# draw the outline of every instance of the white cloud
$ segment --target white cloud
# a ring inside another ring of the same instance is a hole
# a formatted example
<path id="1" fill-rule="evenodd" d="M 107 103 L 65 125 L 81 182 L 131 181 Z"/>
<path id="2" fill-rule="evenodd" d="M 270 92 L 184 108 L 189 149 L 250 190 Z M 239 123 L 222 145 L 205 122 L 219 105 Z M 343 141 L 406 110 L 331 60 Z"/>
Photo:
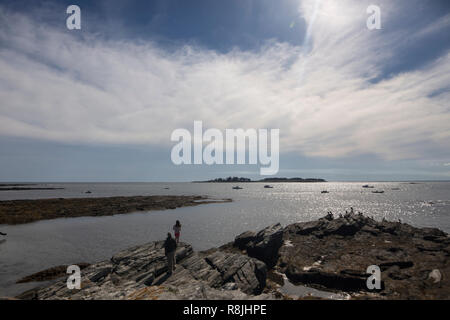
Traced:
<path id="1" fill-rule="evenodd" d="M 412 30 L 394 32 L 370 31 L 365 27 L 366 11 L 363 5 L 351 0 L 340 1 L 337 7 L 334 0 L 322 0 L 311 33 L 311 51 L 305 52 L 301 48 L 282 43 L 271 42 L 258 52 L 244 52 L 237 50 L 224 54 L 187 45 L 174 52 L 165 51 L 153 43 L 138 43 L 102 40 L 91 36 L 78 37 L 66 30 L 37 24 L 25 16 L 0 11 L 0 20 L 4 20 L 0 33 L 0 42 L 7 44 L 0 51 L 0 135 L 18 136 L 78 143 L 121 143 L 171 145 L 170 134 L 174 129 L 182 127 L 191 129 L 194 120 L 202 120 L 205 126 L 220 128 L 281 128 L 280 152 L 295 151 L 307 155 L 333 157 L 372 153 L 385 159 L 426 158 L 450 148 L 450 127 L 449 92 L 433 95 L 437 91 L 450 85 L 450 57 L 449 53 L 422 69 L 401 74 L 374 84 L 368 80 L 380 74 L 381 67 L 392 58 L 392 48 Z M 299 12 L 308 20 L 315 1 L 303 1 Z M 387 2 L 383 4 L 384 19 L 394 19 L 396 9 Z M 442 22 L 416 32 L 435 32 Z"/>

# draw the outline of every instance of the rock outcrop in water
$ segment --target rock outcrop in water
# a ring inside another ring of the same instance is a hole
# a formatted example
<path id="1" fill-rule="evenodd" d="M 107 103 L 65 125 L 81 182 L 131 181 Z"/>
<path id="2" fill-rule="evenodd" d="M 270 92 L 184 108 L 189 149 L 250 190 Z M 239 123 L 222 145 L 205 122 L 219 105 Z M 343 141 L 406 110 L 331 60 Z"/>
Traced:
<path id="1" fill-rule="evenodd" d="M 398 222 L 377 221 L 359 214 L 349 214 L 335 219 L 330 215 L 316 221 L 293 224 L 283 228 L 279 223 L 257 232 L 248 231 L 236 237 L 235 242 L 204 252 L 194 252 L 189 244 L 181 243 L 176 253 L 177 268 L 171 277 L 167 276 L 167 263 L 164 255 L 163 242 L 154 242 L 122 251 L 110 259 L 87 267 L 82 273 L 82 285 L 80 290 L 68 290 L 64 279 L 44 288 L 33 290 L 23 294 L 20 298 L 37 299 L 272 299 L 276 297 L 286 297 L 277 292 L 277 286 L 268 278 L 284 273 L 291 282 L 329 291 L 349 294 L 353 298 L 398 299 L 450 299 L 450 288 L 449 273 L 450 237 L 439 229 L 417 228 Z M 382 289 L 373 291 L 367 288 L 367 266 L 376 265 L 381 269 Z"/>
<path id="2" fill-rule="evenodd" d="M 292 224 L 283 229 L 279 224 L 267 228 L 257 233 L 248 231 L 236 237 L 232 247 L 246 251 L 249 256 L 255 257 L 265 262 L 279 273 L 285 274 L 291 282 L 337 292 L 348 292 L 353 297 L 365 298 L 414 299 L 450 299 L 450 282 L 448 278 L 450 271 L 449 257 L 450 253 L 450 239 L 447 234 L 437 229 L 429 228 L 417 228 L 399 222 L 377 221 L 359 214 L 347 214 L 336 219 L 330 214 L 316 221 Z M 381 270 L 382 290 L 374 291 L 367 288 L 367 280 L 370 275 L 365 272 L 370 265 L 377 265 Z"/>

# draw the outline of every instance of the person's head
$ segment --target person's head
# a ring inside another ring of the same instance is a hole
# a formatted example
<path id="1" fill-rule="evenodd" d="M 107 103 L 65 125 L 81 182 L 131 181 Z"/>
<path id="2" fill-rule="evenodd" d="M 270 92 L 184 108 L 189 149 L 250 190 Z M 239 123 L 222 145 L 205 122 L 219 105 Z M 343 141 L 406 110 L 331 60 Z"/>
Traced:
<path id="1" fill-rule="evenodd" d="M 176 226 L 180 226 L 180 221 L 178 220 L 176 220 Z"/>
<path id="2" fill-rule="evenodd" d="M 171 239 L 172 237 L 171 233 L 169 233 L 171 232 L 167 233 L 167 239 Z"/>

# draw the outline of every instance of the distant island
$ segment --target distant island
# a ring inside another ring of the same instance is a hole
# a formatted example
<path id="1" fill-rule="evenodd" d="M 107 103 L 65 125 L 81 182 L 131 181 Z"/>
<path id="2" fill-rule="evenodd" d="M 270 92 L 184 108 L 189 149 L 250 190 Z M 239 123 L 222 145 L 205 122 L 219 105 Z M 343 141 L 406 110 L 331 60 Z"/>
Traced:
<path id="1" fill-rule="evenodd" d="M 301 178 L 297 177 L 291 178 L 278 177 L 266 178 L 259 180 L 252 180 L 248 178 L 240 177 L 230 177 L 232 176 L 225 178 L 218 178 L 210 180 L 202 181 L 194 181 L 192 182 L 205 183 L 217 183 L 230 182 L 234 183 L 238 182 L 242 183 L 243 182 L 326 182 L 326 180 L 318 178 Z"/>

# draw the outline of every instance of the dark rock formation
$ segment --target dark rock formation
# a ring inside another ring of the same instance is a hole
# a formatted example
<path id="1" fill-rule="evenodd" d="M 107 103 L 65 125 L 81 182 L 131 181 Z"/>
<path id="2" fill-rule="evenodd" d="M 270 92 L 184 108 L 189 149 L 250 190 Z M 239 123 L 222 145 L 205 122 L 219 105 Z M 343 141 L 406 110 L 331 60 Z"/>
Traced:
<path id="1" fill-rule="evenodd" d="M 447 234 L 437 229 L 427 228 L 419 229 L 406 224 L 385 221 L 379 222 L 359 214 L 348 214 L 337 219 L 322 218 L 317 221 L 293 224 L 285 228 L 283 238 L 284 244 L 279 251 L 279 259 L 276 269 L 285 274 L 292 282 L 334 290 L 350 291 L 354 297 L 374 297 L 368 288 L 366 282 L 369 275 L 366 271 L 369 265 L 378 265 L 381 270 L 382 290 L 376 293 L 375 297 L 394 299 L 450 299 L 450 282 L 446 276 L 450 271 L 449 255 L 450 251 L 450 239 Z"/>
<path id="2" fill-rule="evenodd" d="M 334 289 L 344 291 L 358 291 L 367 289 L 366 283 L 368 275 L 361 272 L 348 271 L 344 270 L 338 273 L 322 271 L 318 269 L 300 270 L 294 265 L 289 265 L 286 271 L 287 277 L 293 282 L 308 285 L 319 285 L 329 289 Z"/>
<path id="3" fill-rule="evenodd" d="M 249 242 L 255 239 L 256 235 L 256 233 L 251 231 L 247 231 L 239 235 L 235 238 L 234 245 L 235 246 L 242 250 L 244 250 Z"/>
<path id="4" fill-rule="evenodd" d="M 234 245 L 242 250 L 246 250 L 248 255 L 256 258 L 266 263 L 269 267 L 273 267 L 276 263 L 278 258 L 278 251 L 283 242 L 283 227 L 278 223 L 262 230 L 255 234 L 251 232 L 245 232 L 235 238 Z"/>

